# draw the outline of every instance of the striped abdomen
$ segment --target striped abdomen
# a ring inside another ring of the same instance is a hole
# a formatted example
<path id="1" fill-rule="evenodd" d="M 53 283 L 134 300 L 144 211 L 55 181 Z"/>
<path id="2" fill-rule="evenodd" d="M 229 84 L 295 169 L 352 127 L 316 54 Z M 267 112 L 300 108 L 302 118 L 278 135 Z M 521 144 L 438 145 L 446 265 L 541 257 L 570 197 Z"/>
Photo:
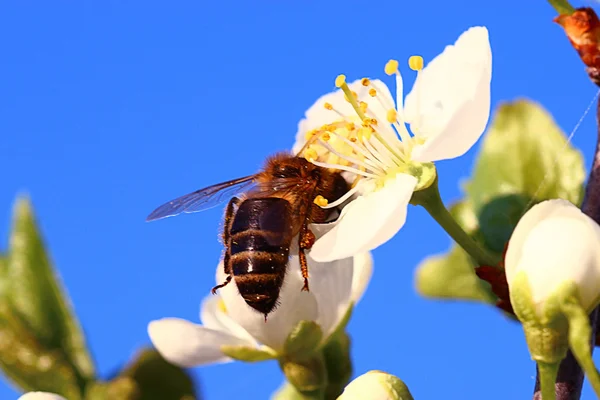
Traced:
<path id="1" fill-rule="evenodd" d="M 285 276 L 292 236 L 292 218 L 289 201 L 276 197 L 270 198 L 247 199 L 240 204 L 234 216 L 230 226 L 229 261 L 232 273 L 239 291 L 247 304 L 265 315 L 272 311 L 276 305 L 280 290 Z"/>

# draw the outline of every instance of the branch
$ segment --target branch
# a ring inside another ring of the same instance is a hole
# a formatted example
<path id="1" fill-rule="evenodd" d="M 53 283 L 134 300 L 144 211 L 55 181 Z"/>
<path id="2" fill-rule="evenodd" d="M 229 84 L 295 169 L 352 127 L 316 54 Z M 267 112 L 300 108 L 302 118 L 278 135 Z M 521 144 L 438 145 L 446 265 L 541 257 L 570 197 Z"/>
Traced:
<path id="1" fill-rule="evenodd" d="M 571 351 L 569 351 L 566 358 L 561 362 L 555 386 L 557 400 L 579 400 L 581 396 L 581 392 L 584 378 L 584 373 L 575 358 Z M 597 107 L 597 116 L 598 136 L 594 160 L 590 173 L 586 189 L 584 201 L 582 207 L 583 212 L 600 224 L 600 100 Z M 591 342 L 590 345 L 593 353 L 598 325 L 598 317 L 600 307 L 593 310 L 590 316 L 590 324 L 592 328 Z M 539 383 L 539 374 L 536 370 L 536 383 L 534 396 L 534 400 L 542 400 Z"/>

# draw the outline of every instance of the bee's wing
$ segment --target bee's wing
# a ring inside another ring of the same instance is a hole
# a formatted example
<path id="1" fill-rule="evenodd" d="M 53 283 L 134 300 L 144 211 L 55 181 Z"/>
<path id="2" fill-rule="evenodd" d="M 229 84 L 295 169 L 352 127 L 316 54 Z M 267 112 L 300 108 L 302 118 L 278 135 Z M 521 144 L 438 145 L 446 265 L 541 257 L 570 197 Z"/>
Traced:
<path id="1" fill-rule="evenodd" d="M 248 176 L 216 184 L 185 195 L 170 201 L 162 205 L 156 209 L 147 217 L 146 221 L 151 221 L 173 216 L 183 213 L 193 213 L 209 209 L 238 194 L 248 190 L 257 183 L 254 181 L 255 175 Z"/>

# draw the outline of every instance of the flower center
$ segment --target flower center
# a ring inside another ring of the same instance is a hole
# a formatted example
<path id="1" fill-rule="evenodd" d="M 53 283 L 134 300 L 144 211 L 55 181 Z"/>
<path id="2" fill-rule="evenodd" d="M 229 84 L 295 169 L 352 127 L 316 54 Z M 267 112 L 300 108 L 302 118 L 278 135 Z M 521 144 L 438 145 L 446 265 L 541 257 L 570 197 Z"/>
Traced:
<path id="1" fill-rule="evenodd" d="M 345 100 L 351 105 L 354 111 L 353 115 L 346 115 L 329 103 L 324 103 L 324 108 L 332 113 L 332 122 L 307 132 L 305 145 L 300 154 L 309 161 L 322 167 L 349 172 L 356 175 L 350 194 L 335 202 L 329 204 L 319 200 L 323 208 L 335 207 L 359 190 L 361 181 L 369 181 L 368 188 L 373 191 L 383 187 L 387 180 L 395 178 L 398 173 L 411 174 L 419 179 L 418 189 L 428 187 L 435 177 L 435 170 L 430 163 L 418 163 L 411 160 L 411 153 L 415 145 L 424 143 L 425 139 L 415 132 L 411 135 L 404 122 L 402 77 L 398 69 L 398 60 L 389 60 L 384 69 L 387 75 L 395 75 L 397 96 L 395 103 L 376 83 L 365 77 L 353 85 L 353 88 L 361 92 L 361 97 L 346 83 L 346 76 L 340 75 L 336 78 L 335 85 L 343 91 Z M 423 59 L 419 56 L 411 56 L 408 61 L 409 67 L 419 74 L 423 67 Z M 416 89 L 417 104 L 420 103 L 419 85 Z M 419 125 L 417 120 L 413 127 Z"/>

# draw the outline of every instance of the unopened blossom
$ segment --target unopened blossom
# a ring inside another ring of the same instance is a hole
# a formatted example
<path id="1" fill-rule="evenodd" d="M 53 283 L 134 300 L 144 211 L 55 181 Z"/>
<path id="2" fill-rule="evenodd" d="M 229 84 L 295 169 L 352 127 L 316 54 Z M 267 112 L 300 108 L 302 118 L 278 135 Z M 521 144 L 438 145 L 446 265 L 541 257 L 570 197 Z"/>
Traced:
<path id="1" fill-rule="evenodd" d="M 341 89 L 321 97 L 306 113 L 305 119 L 300 122 L 294 149 L 314 164 L 343 171 L 345 175 L 353 184 L 352 190 L 338 201 L 327 204 L 320 198 L 319 206 L 334 207 L 351 200 L 344 208 L 334 227 L 314 244 L 310 254 L 315 260 L 326 261 L 343 258 L 375 248 L 392 238 L 405 223 L 408 204 L 414 191 L 429 187 L 437 177 L 432 162 L 460 157 L 471 148 L 483 133 L 489 118 L 490 109 L 491 53 L 487 28 L 475 27 L 463 32 L 454 45 L 448 46 L 423 69 L 423 58 L 415 55 L 409 59 L 409 66 L 418 73 L 412 91 L 403 99 L 403 80 L 396 60 L 390 60 L 385 67 L 385 72 L 396 77 L 396 93 L 394 97 L 384 82 L 365 78 L 346 84 L 344 76 L 339 76 L 335 84 Z"/>
<path id="2" fill-rule="evenodd" d="M 28 392 L 21 396 L 18 400 L 66 400 L 65 398 L 56 394 L 45 392 Z"/>
<path id="3" fill-rule="evenodd" d="M 337 398 L 339 400 L 412 400 L 413 398 L 407 386 L 400 379 L 393 375 L 380 371 L 373 370 L 366 373 L 358 377 L 348 384 L 341 395 Z"/>
<path id="4" fill-rule="evenodd" d="M 309 256 L 310 292 L 302 291 L 303 281 L 297 256 L 291 257 L 279 300 L 280 304 L 268 317 L 266 322 L 264 316 L 248 306 L 239 293 L 233 281 L 219 291 L 218 295 L 210 295 L 203 301 L 201 313 L 202 325 L 176 318 L 166 318 L 149 323 L 148 331 L 153 344 L 165 359 L 177 365 L 187 367 L 231 361 L 230 357 L 223 352 L 223 346 L 238 346 L 262 352 L 263 359 L 276 358 L 283 354 L 284 344 L 293 329 L 301 321 L 315 321 L 323 332 L 322 343 L 326 343 L 331 335 L 340 324 L 352 305 L 357 302 L 366 288 L 372 272 L 372 261 L 369 253 L 363 253 L 354 257 L 326 263 L 315 262 Z M 217 270 L 216 283 L 222 283 L 225 277 L 221 263 Z"/>
<path id="5" fill-rule="evenodd" d="M 533 302 L 538 314 L 542 315 L 547 301 L 563 284 L 571 282 L 577 285 L 582 306 L 588 310 L 595 306 L 600 296 L 600 227 L 577 207 L 565 200 L 558 199 L 545 201 L 533 207 L 522 217 L 510 239 L 505 260 L 505 271 L 508 284 L 512 292 L 515 278 L 521 271 L 526 275 Z M 511 292 L 511 299 L 515 294 Z"/>

